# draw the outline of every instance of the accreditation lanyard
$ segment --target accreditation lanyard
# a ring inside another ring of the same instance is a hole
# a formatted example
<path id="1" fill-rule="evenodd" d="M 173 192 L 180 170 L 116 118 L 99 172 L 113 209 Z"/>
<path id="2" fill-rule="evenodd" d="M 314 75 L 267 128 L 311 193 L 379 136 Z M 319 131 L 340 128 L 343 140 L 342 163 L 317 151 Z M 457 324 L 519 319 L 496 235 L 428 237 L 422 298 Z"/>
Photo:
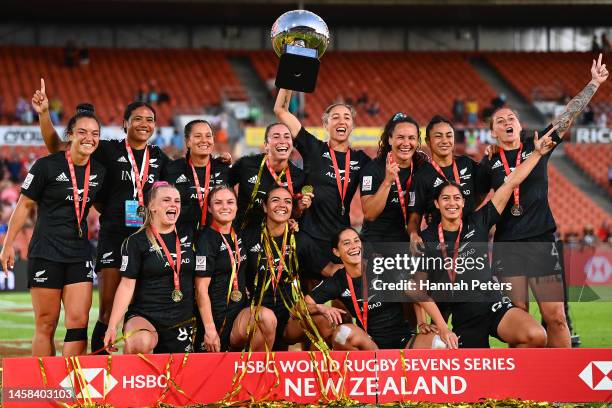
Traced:
<path id="1" fill-rule="evenodd" d="M 241 262 L 240 250 L 238 242 L 238 238 L 232 226 L 230 230 L 230 235 L 235 247 L 235 251 L 233 251 L 231 247 L 224 234 L 220 232 L 220 227 L 213 221 L 210 227 L 220 234 L 227 249 L 230 260 L 231 270 L 230 283 L 234 291 L 239 291 L 238 278 L 238 272 L 240 268 Z M 228 289 L 228 299 L 229 301 L 230 292 Z"/>
<path id="2" fill-rule="evenodd" d="M 360 310 L 357 299 L 354 287 L 351 276 L 346 271 L 346 277 L 350 292 L 357 319 L 360 321 L 365 332 L 367 333 L 368 306 L 367 284 L 364 278 L 364 283 L 362 286 L 363 312 Z"/>
<path id="3" fill-rule="evenodd" d="M 275 292 L 280 282 L 281 276 L 283 271 L 285 267 L 285 253 L 287 241 L 289 235 L 289 231 L 288 224 L 286 224 L 282 242 L 281 248 L 279 249 L 274 238 L 269 233 L 266 227 L 266 232 L 265 236 L 269 243 L 264 243 L 264 249 L 266 252 L 268 266 L 272 275 L 272 284 Z M 275 269 L 273 261 L 274 258 L 270 244 L 270 240 L 275 250 L 279 256 L 279 261 Z"/>
<path id="4" fill-rule="evenodd" d="M 209 191 L 210 181 L 211 164 L 210 159 L 205 168 L 205 174 L 204 191 L 203 195 L 201 191 L 199 179 L 197 175 L 196 169 L 190 157 L 188 163 L 191 168 L 200 209 L 201 209 L 201 217 L 200 228 L 203 228 L 206 224 L 208 202 L 207 201 Z"/>
<path id="5" fill-rule="evenodd" d="M 85 171 L 83 186 L 83 191 L 82 204 L 79 206 L 79 192 L 75 173 L 74 164 L 72 159 L 70 150 L 65 150 L 65 156 L 68 163 L 73 192 L 73 199 L 77 223 L 77 230 L 80 238 L 83 235 L 81 226 L 81 222 L 84 216 L 88 198 L 90 170 L 90 160 L 88 159 Z"/>
<path id="6" fill-rule="evenodd" d="M 282 186 L 282 177 L 284 172 L 286 176 L 287 187 L 293 198 L 294 193 L 293 186 L 290 171 L 289 164 L 285 169 L 284 168 L 278 176 L 269 162 L 269 159 L 266 154 L 265 161 L 266 165 L 270 173 L 274 180 L 277 185 Z"/>
<path id="7" fill-rule="evenodd" d="M 404 193 L 399 177 L 399 172 L 395 177 L 395 181 L 398 193 L 399 201 L 403 216 L 406 230 L 407 230 L 408 220 L 407 213 L 407 209 L 405 205 L 405 200 Z M 406 183 L 406 194 L 410 190 L 412 182 L 413 172 L 413 166 L 411 163 L 410 168 L 410 174 L 408 179 Z M 395 163 L 391 151 L 388 154 L 388 160 L 391 165 Z"/>
<path id="8" fill-rule="evenodd" d="M 138 169 L 136 161 L 131 147 L 128 142 L 126 137 L 125 142 L 126 148 L 132 168 L 132 182 L 134 190 L 134 198 L 137 197 L 139 205 L 144 208 L 144 192 L 143 185 L 148 181 L 149 163 L 148 156 L 149 150 L 147 145 L 144 152 L 140 172 Z"/>
<path id="9" fill-rule="evenodd" d="M 458 170 L 457 165 L 455 160 L 453 160 L 452 165 L 453 169 L 454 181 L 459 185 L 461 184 Z M 444 173 L 439 165 L 432 159 L 430 162 L 431 164 L 440 175 L 446 180 L 448 180 L 448 179 Z"/>
<path id="10" fill-rule="evenodd" d="M 344 171 L 345 178 L 343 183 L 341 180 L 341 176 L 335 153 L 335 152 L 328 143 L 328 146 L 331 158 L 336 179 L 337 186 L 341 201 L 341 215 L 344 216 L 345 212 L 345 205 L 344 201 L 348 188 L 350 177 L 350 158 L 351 152 L 350 148 L 347 150 L 345 158 L 345 173 Z"/>
<path id="11" fill-rule="evenodd" d="M 499 153 L 503 164 L 506 177 L 510 175 L 511 173 L 504 149 L 500 149 Z M 520 189 L 518 185 L 517 187 L 513 189 L 514 205 L 518 207 L 520 204 Z M 523 145 L 521 142 L 518 152 L 515 163 L 515 170 L 521 163 L 521 156 Z"/>
<path id="12" fill-rule="evenodd" d="M 453 251 L 453 255 L 451 269 L 447 269 L 448 276 L 452 283 L 456 282 L 455 281 L 456 275 L 455 268 L 456 270 L 456 263 L 458 256 L 460 239 L 462 230 L 462 222 L 460 222 L 459 228 Z M 443 262 L 444 264 L 447 257 L 446 245 L 444 239 L 442 224 L 440 222 L 438 225 L 438 236 L 443 257 Z"/>
<path id="13" fill-rule="evenodd" d="M 169 265 L 173 272 L 174 290 L 180 292 L 180 284 L 179 277 L 181 265 L 181 250 L 180 241 L 176 229 L 174 230 L 176 238 L 175 249 L 176 247 L 176 264 L 174 261 L 164 241 L 156 229 L 151 224 L 150 228 L 154 235 L 158 243 L 162 248 L 165 255 L 168 261 Z"/>

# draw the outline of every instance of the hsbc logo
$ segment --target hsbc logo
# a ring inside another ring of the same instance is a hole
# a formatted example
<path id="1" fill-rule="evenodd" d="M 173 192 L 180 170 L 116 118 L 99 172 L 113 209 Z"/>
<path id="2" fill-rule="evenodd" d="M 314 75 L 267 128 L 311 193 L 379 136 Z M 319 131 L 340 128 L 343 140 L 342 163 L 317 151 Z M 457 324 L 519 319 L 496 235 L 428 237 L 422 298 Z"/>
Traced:
<path id="1" fill-rule="evenodd" d="M 588 281 L 595 283 L 606 283 L 612 276 L 612 266 L 608 260 L 605 256 L 594 256 L 589 259 L 585 265 L 584 271 Z"/>
<path id="2" fill-rule="evenodd" d="M 598 391 L 612 391 L 612 380 L 609 376 L 612 369 L 612 361 L 593 361 L 587 365 L 583 371 L 578 376 L 592 389 Z"/>
<path id="3" fill-rule="evenodd" d="M 77 390 L 77 385 L 80 391 L 76 396 L 76 398 L 86 398 L 97 399 L 104 398 L 119 382 L 108 372 L 101 368 L 84 368 L 81 370 L 83 375 L 76 375 L 74 370 L 60 382 L 60 386 L 64 388 Z M 85 388 L 81 383 L 83 379 L 85 383 Z"/>

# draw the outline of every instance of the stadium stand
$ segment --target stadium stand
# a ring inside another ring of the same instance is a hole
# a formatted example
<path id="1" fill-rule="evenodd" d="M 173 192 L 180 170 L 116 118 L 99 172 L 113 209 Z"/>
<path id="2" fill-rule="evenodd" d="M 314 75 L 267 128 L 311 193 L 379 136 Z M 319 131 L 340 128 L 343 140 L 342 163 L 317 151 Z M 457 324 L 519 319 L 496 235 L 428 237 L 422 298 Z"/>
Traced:
<path id="1" fill-rule="evenodd" d="M 612 162 L 612 146 L 600 144 L 571 144 L 567 143 L 564 147 L 566 155 L 587 175 L 612 196 L 612 186 L 610 186 L 608 178 L 608 167 Z"/>
<path id="2" fill-rule="evenodd" d="M 324 109 L 341 95 L 344 99 L 351 98 L 354 102 L 363 90 L 367 90 L 370 99 L 380 102 L 380 113 L 373 116 L 368 115 L 363 108 L 358 108 L 358 126 L 380 126 L 394 113 L 400 110 L 411 115 L 420 123 L 424 123 L 437 113 L 450 117 L 452 104 L 456 96 L 475 97 L 481 107 L 486 106 L 495 95 L 495 91 L 481 78 L 468 62 L 466 53 L 452 52 L 329 52 L 323 56 L 315 93 L 307 95 L 305 125 L 320 125 L 320 116 Z M 250 53 L 255 68 L 263 81 L 275 77 L 278 60 L 271 51 L 255 51 Z"/>
<path id="3" fill-rule="evenodd" d="M 569 232 L 577 232 L 581 231 L 585 225 L 600 225 L 602 221 L 608 219 L 609 215 L 602 209 L 594 203 L 592 199 L 579 189 L 551 163 L 548 164 L 549 189 L 549 203 L 556 221 L 559 232 L 564 235 Z"/>
<path id="4" fill-rule="evenodd" d="M 525 99 L 532 102 L 538 99 L 543 99 L 547 100 L 561 98 L 565 95 L 573 96 L 577 94 L 585 85 L 588 80 L 587 71 L 591 55 L 587 53 L 571 52 L 530 53 L 526 52 L 490 52 L 484 54 L 489 62 L 497 69 L 512 86 L 520 92 Z M 599 90 L 591 102 L 595 104 L 599 102 L 612 100 L 612 89 L 607 86 Z"/>
<path id="5" fill-rule="evenodd" d="M 104 124 L 120 124 L 125 104 L 134 99 L 139 89 L 152 80 L 156 81 L 158 89 L 166 91 L 170 97 L 169 104 L 158 104 L 158 125 L 169 125 L 173 113 L 180 112 L 188 113 L 201 111 L 205 107 L 219 105 L 223 96 L 233 99 L 246 99 L 246 93 L 229 66 L 223 51 L 213 50 L 177 50 L 90 49 L 90 64 L 70 68 L 63 65 L 63 49 L 58 47 L 22 47 L 0 46 L 0 87 L 3 91 L 5 109 L 11 114 L 19 97 L 24 97 L 29 101 L 34 90 L 38 89 L 40 76 L 47 79 L 49 97 L 60 97 L 64 106 L 71 108 L 86 98 L 95 103 L 97 112 Z"/>

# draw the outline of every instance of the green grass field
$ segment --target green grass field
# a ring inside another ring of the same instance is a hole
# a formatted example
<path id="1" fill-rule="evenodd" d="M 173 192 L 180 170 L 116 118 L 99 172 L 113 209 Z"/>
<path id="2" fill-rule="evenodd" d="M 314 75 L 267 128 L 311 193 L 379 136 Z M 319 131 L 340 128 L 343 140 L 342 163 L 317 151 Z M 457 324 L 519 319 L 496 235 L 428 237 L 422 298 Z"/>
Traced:
<path id="1" fill-rule="evenodd" d="M 570 307 L 570 315 L 576 332 L 580 335 L 581 347 L 612 347 L 612 301 L 593 301 L 591 302 L 571 302 Z M 34 321 L 29 293 L 0 294 L 0 326 L 2 330 L 0 337 L 0 342 L 17 342 L 20 348 L 29 349 L 29 341 L 33 334 Z M 93 304 L 90 313 L 90 334 L 97 318 L 98 310 L 97 292 L 94 292 Z M 65 332 L 62 317 L 58 325 L 56 340 L 63 340 Z M 531 303 L 531 311 L 539 322 L 540 317 L 535 303 Z M 506 345 L 492 338 L 491 347 L 504 347 Z"/>

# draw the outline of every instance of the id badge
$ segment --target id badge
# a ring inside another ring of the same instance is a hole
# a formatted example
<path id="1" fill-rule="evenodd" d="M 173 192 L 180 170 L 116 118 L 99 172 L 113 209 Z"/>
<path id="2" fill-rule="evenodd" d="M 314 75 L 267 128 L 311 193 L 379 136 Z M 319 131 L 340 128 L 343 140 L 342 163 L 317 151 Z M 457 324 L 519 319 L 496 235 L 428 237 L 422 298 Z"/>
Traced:
<path id="1" fill-rule="evenodd" d="M 125 200 L 125 226 L 130 227 L 141 227 L 143 224 L 143 218 L 138 214 L 138 210 L 139 204 L 137 200 Z"/>

